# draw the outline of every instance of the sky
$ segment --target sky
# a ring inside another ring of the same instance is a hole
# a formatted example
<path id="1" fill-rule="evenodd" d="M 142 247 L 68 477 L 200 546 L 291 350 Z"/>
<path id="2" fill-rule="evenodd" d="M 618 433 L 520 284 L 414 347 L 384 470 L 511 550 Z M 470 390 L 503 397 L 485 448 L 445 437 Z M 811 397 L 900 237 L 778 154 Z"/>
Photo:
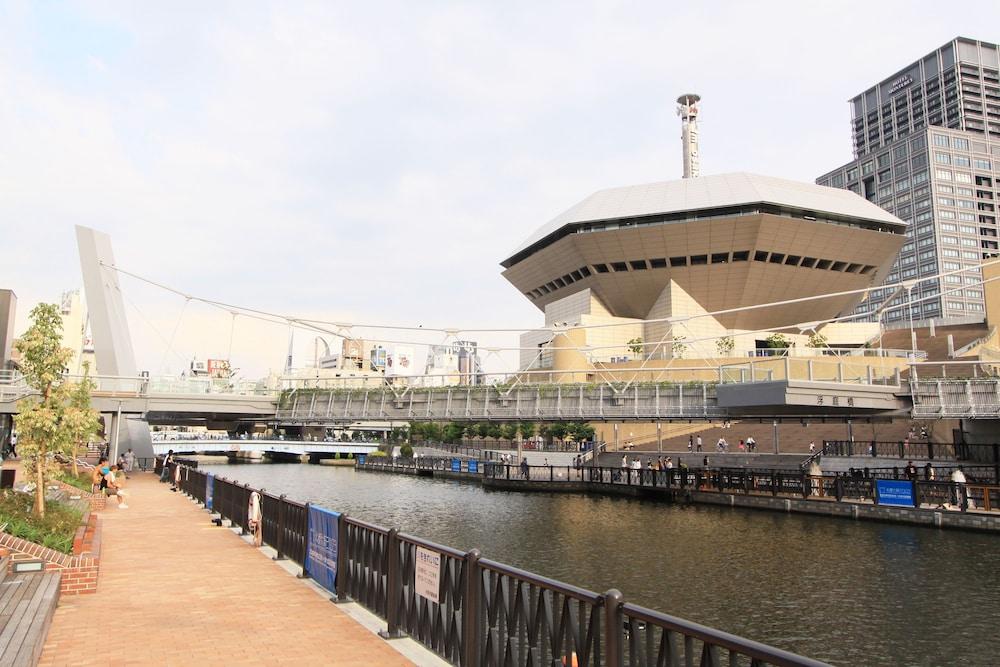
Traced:
<path id="1" fill-rule="evenodd" d="M 848 99 L 957 35 L 1000 41 L 1000 3 L 969 2 L 959 12 L 941 2 L 432 2 L 0 2 L 0 284 L 18 294 L 18 329 L 24 329 L 31 306 L 82 286 L 73 225 L 88 225 L 112 235 L 117 266 L 188 293 L 277 313 L 342 322 L 448 327 L 526 328 L 542 324 L 542 314 L 501 276 L 500 262 L 532 231 L 598 189 L 681 177 L 680 128 L 673 101 L 684 92 L 700 93 L 701 173 L 748 171 L 808 182 L 851 159 Z M 288 328 L 238 317 L 121 277 L 139 367 L 155 374 L 181 372 L 192 358 L 227 356 L 248 377 L 283 367 Z M 312 363 L 314 337 L 302 332 L 296 337 L 295 365 Z M 475 334 L 483 346 L 516 346 L 515 334 Z M 515 352 L 490 355 L 489 370 L 514 367 Z M 413 339 L 440 343 L 441 334 L 414 334 Z M 368 337 L 399 338 L 396 333 L 373 331 Z"/>

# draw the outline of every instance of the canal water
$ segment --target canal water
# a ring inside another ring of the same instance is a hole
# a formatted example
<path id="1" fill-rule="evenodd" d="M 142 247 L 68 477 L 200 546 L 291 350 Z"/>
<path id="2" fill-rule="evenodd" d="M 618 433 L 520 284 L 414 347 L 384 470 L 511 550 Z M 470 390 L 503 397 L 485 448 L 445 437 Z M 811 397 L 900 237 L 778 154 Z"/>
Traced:
<path id="1" fill-rule="evenodd" d="M 300 464 L 262 464 L 254 465 L 203 465 L 201 469 L 302 501 L 308 501 L 460 549 L 479 548 L 486 557 L 599 592 L 616 587 L 632 602 L 839 665 L 991 665 L 1000 663 L 1000 537 L 994 535 L 771 512 L 701 506 L 687 507 L 641 500 L 584 495 L 486 491 L 477 484 Z"/>

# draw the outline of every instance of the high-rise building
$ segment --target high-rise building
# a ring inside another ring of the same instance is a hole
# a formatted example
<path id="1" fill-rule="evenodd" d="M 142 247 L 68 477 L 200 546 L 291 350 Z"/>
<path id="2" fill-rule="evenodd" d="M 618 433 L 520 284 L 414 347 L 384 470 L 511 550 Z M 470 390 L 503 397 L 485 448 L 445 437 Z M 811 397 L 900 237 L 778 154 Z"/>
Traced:
<path id="1" fill-rule="evenodd" d="M 914 320 L 935 318 L 983 320 L 985 307 L 978 263 L 998 253 L 997 203 L 1000 174 L 1000 49 L 998 45 L 965 38 L 957 38 L 888 77 L 851 100 L 854 160 L 816 179 L 818 184 L 851 190 L 908 222 L 907 239 L 885 281 L 915 281 L 908 294 L 889 289 L 876 290 L 855 310 L 867 319 L 891 322 L 908 318 L 911 305 Z M 930 275 L 964 269 L 970 270 L 927 280 Z"/>

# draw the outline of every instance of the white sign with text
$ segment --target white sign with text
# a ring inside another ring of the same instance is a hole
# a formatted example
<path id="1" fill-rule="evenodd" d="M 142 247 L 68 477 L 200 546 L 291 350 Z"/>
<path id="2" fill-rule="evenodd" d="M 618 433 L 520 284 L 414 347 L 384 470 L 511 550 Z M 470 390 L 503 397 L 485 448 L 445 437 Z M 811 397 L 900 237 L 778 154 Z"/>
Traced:
<path id="1" fill-rule="evenodd" d="M 421 547 L 416 547 L 416 560 L 414 574 L 414 589 L 417 594 L 434 603 L 439 603 L 441 554 Z"/>

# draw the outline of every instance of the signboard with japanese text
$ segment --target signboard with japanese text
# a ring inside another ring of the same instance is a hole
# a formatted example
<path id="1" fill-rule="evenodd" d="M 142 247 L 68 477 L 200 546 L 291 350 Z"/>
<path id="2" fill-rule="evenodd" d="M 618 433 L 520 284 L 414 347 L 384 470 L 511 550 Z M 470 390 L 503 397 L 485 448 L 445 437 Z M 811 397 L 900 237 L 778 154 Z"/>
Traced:
<path id="1" fill-rule="evenodd" d="M 318 583 L 331 592 L 335 592 L 338 559 L 339 513 L 309 505 L 307 546 L 304 567 L 305 572 Z"/>
<path id="2" fill-rule="evenodd" d="M 914 486 L 913 482 L 906 480 L 886 480 L 881 479 L 876 480 L 878 500 L 879 504 L 893 506 L 910 507 L 914 507 Z"/>
<path id="3" fill-rule="evenodd" d="M 439 603 L 441 556 L 438 552 L 416 546 L 416 556 L 414 572 L 414 590 L 416 594 L 434 603 Z"/>

